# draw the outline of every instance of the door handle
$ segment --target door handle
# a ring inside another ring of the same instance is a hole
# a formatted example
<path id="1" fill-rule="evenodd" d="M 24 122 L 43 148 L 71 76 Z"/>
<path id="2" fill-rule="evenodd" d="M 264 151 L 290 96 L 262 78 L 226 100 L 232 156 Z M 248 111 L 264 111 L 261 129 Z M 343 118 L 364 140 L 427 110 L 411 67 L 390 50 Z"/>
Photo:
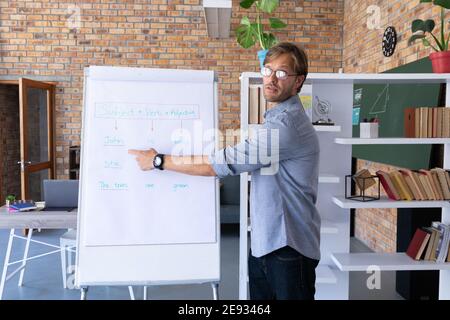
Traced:
<path id="1" fill-rule="evenodd" d="M 22 171 L 26 170 L 25 169 L 25 164 L 29 164 L 28 165 L 32 163 L 31 161 L 18 161 L 17 164 L 20 164 L 21 170 Z"/>

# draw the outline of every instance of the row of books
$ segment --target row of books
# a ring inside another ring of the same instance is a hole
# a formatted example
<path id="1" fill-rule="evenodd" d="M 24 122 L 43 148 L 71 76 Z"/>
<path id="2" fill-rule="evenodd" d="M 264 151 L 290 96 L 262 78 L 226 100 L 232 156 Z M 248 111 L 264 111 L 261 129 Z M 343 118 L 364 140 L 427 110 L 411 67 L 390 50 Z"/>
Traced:
<path id="1" fill-rule="evenodd" d="M 450 138 L 450 108 L 438 107 L 433 108 L 431 107 L 421 107 L 417 108 L 404 108 L 404 135 L 408 138 Z"/>
<path id="2" fill-rule="evenodd" d="M 266 111 L 270 108 L 270 102 L 267 102 L 264 96 L 262 84 L 250 84 L 249 86 L 248 123 L 251 124 L 264 124 L 264 115 Z M 298 94 L 302 104 L 304 110 L 307 116 L 312 120 L 312 85 L 304 84 L 300 93 Z"/>
<path id="3" fill-rule="evenodd" d="M 263 92 L 262 85 L 249 85 L 249 109 L 248 118 L 249 116 L 248 123 L 251 124 L 262 124 L 264 121 L 264 117 L 263 119 L 264 114 L 267 109 L 267 103 L 264 97 Z"/>
<path id="4" fill-rule="evenodd" d="M 393 200 L 450 200 L 450 176 L 449 172 L 441 168 L 436 168 L 429 170 L 421 169 L 416 171 L 405 169 L 398 170 L 390 172 L 386 172 L 381 170 L 377 171 L 376 173 L 388 197 Z"/>
<path id="5" fill-rule="evenodd" d="M 432 222 L 432 226 L 419 228 L 416 231 L 410 243 L 406 252 L 407 255 L 416 260 L 426 260 L 440 262 L 450 262 L 450 252 L 449 248 L 450 242 L 450 226 L 439 222 Z"/>

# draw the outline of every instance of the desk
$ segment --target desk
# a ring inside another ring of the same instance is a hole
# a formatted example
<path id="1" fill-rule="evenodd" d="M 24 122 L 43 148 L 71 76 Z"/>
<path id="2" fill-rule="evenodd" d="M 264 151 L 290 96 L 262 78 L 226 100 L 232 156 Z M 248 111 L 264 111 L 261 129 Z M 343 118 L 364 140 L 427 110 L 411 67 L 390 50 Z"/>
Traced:
<path id="1" fill-rule="evenodd" d="M 61 252 L 62 247 L 40 241 L 32 240 L 31 237 L 34 229 L 75 229 L 77 226 L 77 210 L 69 212 L 65 211 L 39 211 L 17 212 L 9 212 L 5 205 L 0 208 L 0 228 L 11 229 L 0 284 L 0 300 L 2 299 L 5 283 L 20 271 L 19 286 L 22 285 L 25 268 L 27 261 L 48 255 L 54 253 Z M 24 252 L 23 259 L 12 262 L 10 260 L 12 246 L 15 238 L 26 240 L 26 244 Z M 29 244 L 32 242 L 58 249 L 49 252 L 31 257 L 28 257 Z M 20 229 L 30 229 L 27 237 L 20 236 L 15 234 L 15 228 Z M 11 274 L 7 276 L 7 271 L 9 266 L 21 263 L 21 266 L 14 270 Z"/>

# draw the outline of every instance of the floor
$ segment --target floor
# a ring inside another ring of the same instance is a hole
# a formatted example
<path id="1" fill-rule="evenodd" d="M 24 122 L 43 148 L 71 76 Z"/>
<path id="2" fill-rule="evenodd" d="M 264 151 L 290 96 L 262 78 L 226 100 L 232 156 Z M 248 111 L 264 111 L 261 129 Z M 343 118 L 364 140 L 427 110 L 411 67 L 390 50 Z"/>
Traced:
<path id="1" fill-rule="evenodd" d="M 23 287 L 17 287 L 18 274 L 6 283 L 4 298 L 14 300 L 20 299 L 37 300 L 80 299 L 80 294 L 78 290 L 63 289 L 59 254 L 53 254 L 30 262 L 25 274 Z M 222 272 L 219 293 L 220 299 L 234 300 L 238 298 L 238 237 L 239 231 L 237 225 L 223 225 L 221 232 L 221 268 Z M 381 290 L 368 290 L 366 284 L 367 274 L 360 272 L 351 272 L 350 277 L 350 299 L 402 299 L 395 291 L 395 272 L 381 272 Z M 205 284 L 187 285 L 155 286 L 148 287 L 148 299 L 176 300 L 181 299 L 212 299 L 212 290 L 210 285 Z M 99 300 L 106 299 L 110 300 L 129 299 L 130 297 L 127 287 L 90 287 L 88 293 L 88 300 Z M 45 230 L 34 233 L 33 239 L 58 244 L 60 235 L 66 231 L 63 230 Z M 6 250 L 9 230 L 0 230 L 0 266 L 3 266 Z M 351 243 L 351 251 L 356 252 L 371 251 L 357 240 L 353 239 Z M 30 256 L 48 251 L 44 246 L 32 244 L 30 248 Z M 13 259 L 19 259 L 24 247 L 24 241 L 13 248 Z M 142 299 L 143 295 L 142 287 L 135 287 L 135 293 L 136 299 Z"/>

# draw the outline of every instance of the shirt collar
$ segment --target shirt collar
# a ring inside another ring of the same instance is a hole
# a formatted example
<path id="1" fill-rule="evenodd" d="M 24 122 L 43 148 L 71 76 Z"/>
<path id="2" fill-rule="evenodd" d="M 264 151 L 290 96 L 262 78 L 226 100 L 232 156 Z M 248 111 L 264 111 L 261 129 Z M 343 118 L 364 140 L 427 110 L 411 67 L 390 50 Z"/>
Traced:
<path id="1" fill-rule="evenodd" d="M 270 118 L 275 116 L 287 110 L 301 107 L 301 102 L 298 96 L 299 95 L 295 95 L 282 102 L 277 104 L 276 106 L 268 110 L 264 113 L 264 118 Z"/>

